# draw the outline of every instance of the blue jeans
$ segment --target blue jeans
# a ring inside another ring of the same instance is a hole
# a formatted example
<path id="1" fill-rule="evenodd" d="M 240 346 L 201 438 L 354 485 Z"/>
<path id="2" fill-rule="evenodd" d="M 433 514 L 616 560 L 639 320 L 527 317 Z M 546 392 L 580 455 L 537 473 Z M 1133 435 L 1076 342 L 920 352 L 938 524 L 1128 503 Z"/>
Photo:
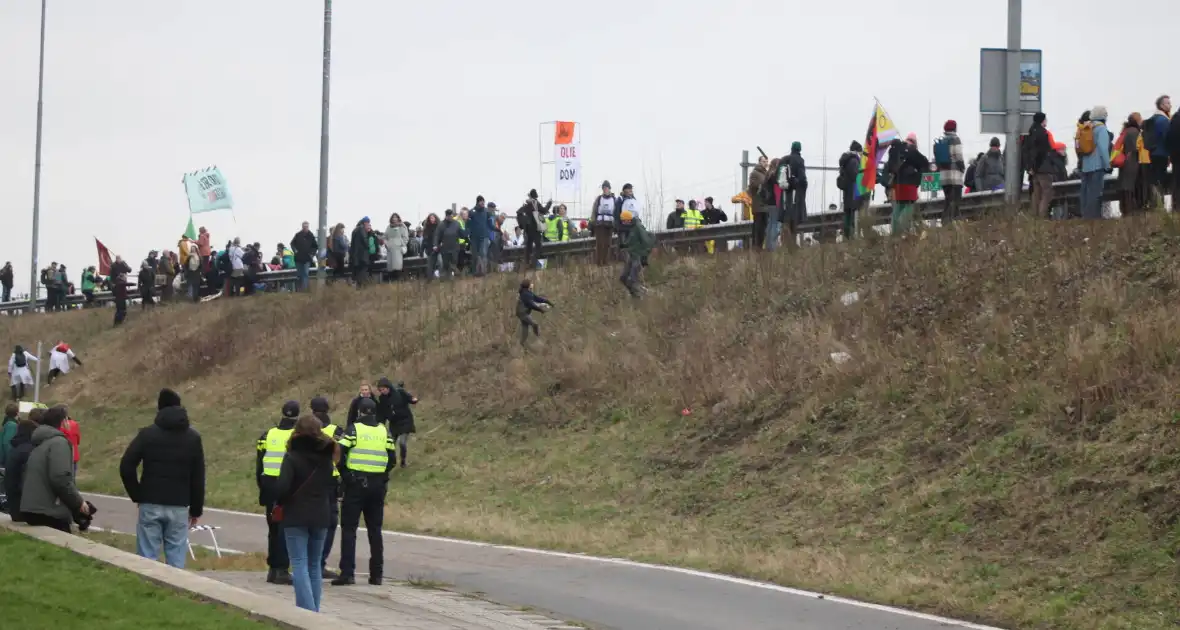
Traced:
<path id="1" fill-rule="evenodd" d="M 289 557 L 297 607 L 319 613 L 322 591 L 322 557 L 324 544 L 328 532 L 328 528 L 313 528 L 285 526 L 282 531 L 285 537 Z"/>
<path id="2" fill-rule="evenodd" d="M 305 291 L 308 289 L 309 285 L 310 263 L 306 262 L 296 262 L 297 276 L 297 290 L 301 291 Z"/>
<path id="3" fill-rule="evenodd" d="M 777 209 L 769 213 L 766 235 L 765 248 L 768 251 L 775 251 L 777 248 L 782 225 Z"/>
<path id="4" fill-rule="evenodd" d="M 1101 197 L 1105 175 L 1104 171 L 1095 171 L 1082 173 L 1080 195 L 1081 213 L 1083 219 L 1102 219 L 1102 208 Z"/>
<path id="5" fill-rule="evenodd" d="M 140 556 L 154 560 L 159 558 L 162 545 L 166 563 L 175 568 L 183 569 L 188 551 L 189 513 L 187 507 L 167 506 L 152 504 L 140 504 L 137 528 L 137 552 Z"/>

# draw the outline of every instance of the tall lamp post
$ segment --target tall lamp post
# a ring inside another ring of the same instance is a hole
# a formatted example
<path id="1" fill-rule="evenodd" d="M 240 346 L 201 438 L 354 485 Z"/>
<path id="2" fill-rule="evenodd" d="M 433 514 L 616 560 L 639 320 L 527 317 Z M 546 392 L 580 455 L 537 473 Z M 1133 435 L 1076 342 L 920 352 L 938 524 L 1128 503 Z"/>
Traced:
<path id="1" fill-rule="evenodd" d="M 1016 149 L 1019 145 L 1021 114 L 1020 89 L 1021 36 L 1022 18 L 1021 0 L 1008 0 L 1008 21 L 1006 61 L 1006 151 L 1005 171 L 1008 175 L 1008 181 L 1017 183 L 1005 186 L 1004 196 L 1007 203 L 1014 204 L 1018 202 L 1022 187 L 1023 175 L 1020 171 L 1020 152 Z"/>
<path id="2" fill-rule="evenodd" d="M 28 311 L 35 312 L 37 304 L 38 245 L 39 237 L 39 216 L 42 144 L 43 98 L 44 61 L 45 55 L 46 9 L 47 0 L 41 0 L 40 40 L 38 84 L 38 91 L 36 121 L 35 160 L 34 181 L 30 280 L 29 299 Z"/>
<path id="3" fill-rule="evenodd" d="M 331 0 L 324 0 L 323 67 L 322 88 L 321 128 L 319 187 L 319 221 L 318 236 L 320 252 L 327 252 L 327 221 L 329 152 L 330 61 L 332 8 Z M 318 283 L 321 288 L 326 284 L 327 274 L 326 265 L 321 261 L 318 267 Z"/>

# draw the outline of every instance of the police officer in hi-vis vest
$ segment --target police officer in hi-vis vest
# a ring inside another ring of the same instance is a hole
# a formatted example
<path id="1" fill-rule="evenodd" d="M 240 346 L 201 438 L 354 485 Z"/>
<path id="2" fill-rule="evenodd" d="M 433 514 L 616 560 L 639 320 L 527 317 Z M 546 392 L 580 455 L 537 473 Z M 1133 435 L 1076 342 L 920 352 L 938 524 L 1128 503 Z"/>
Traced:
<path id="1" fill-rule="evenodd" d="M 297 401 L 286 401 L 282 407 L 282 418 L 277 426 L 265 432 L 257 442 L 256 478 L 259 491 L 259 504 L 266 508 L 265 514 L 268 527 L 267 582 L 277 584 L 291 584 L 289 569 L 289 559 L 281 522 L 275 521 L 272 517 L 278 497 L 276 487 L 282 463 L 287 451 L 288 442 L 293 432 L 295 424 L 300 414 L 300 407 Z"/>
<path id="2" fill-rule="evenodd" d="M 347 428 L 339 442 L 341 449 L 339 467 L 343 477 L 343 498 L 341 512 L 341 546 L 340 575 L 330 583 L 335 586 L 355 584 L 355 557 L 357 531 L 362 514 L 365 521 L 370 549 L 369 572 L 369 584 L 381 585 L 383 573 L 383 538 L 381 532 L 385 499 L 389 475 L 396 461 L 394 443 L 386 427 L 376 415 L 376 402 L 369 397 L 359 401 L 357 422 Z"/>
<path id="3" fill-rule="evenodd" d="M 333 477 L 337 484 L 332 486 L 329 496 L 330 504 L 330 524 L 324 546 L 322 558 L 323 568 L 323 578 L 328 580 L 338 577 L 338 573 L 327 568 L 327 562 L 331 552 L 336 531 L 339 520 L 339 507 L 340 473 L 339 469 L 333 469 Z M 344 434 L 343 429 L 333 423 L 329 416 L 330 406 L 329 402 L 325 397 L 317 396 L 311 400 L 310 404 L 313 415 L 319 419 L 323 425 L 324 433 L 338 442 Z"/>

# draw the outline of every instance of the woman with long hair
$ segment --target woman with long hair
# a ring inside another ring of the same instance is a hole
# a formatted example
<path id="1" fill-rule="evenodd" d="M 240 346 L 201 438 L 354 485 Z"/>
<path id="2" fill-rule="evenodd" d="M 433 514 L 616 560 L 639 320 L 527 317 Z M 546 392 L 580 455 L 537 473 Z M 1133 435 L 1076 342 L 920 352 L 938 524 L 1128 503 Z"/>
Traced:
<path id="1" fill-rule="evenodd" d="M 348 238 L 345 234 L 345 224 L 339 223 L 333 228 L 331 236 L 328 240 L 329 266 L 334 269 L 334 275 L 338 277 L 344 276 L 347 270 L 346 261 L 346 256 L 349 249 L 349 243 Z"/>
<path id="2" fill-rule="evenodd" d="M 388 227 L 385 232 L 385 241 L 387 250 L 386 269 L 392 280 L 399 280 L 404 264 L 404 257 L 407 252 L 410 238 L 409 232 L 407 227 L 398 213 L 393 213 L 390 217 Z"/>
<path id="3" fill-rule="evenodd" d="M 433 278 L 435 273 L 438 269 L 438 261 L 439 257 L 438 252 L 434 250 L 435 235 L 439 227 L 440 220 L 436 213 L 430 213 L 423 223 L 422 235 L 423 239 L 423 249 L 427 260 L 426 279 L 429 280 Z"/>
<path id="4" fill-rule="evenodd" d="M 339 447 L 333 439 L 324 433 L 322 422 L 313 415 L 304 415 L 298 419 L 291 434 L 276 486 L 278 500 L 277 504 L 282 508 L 282 529 L 286 542 L 297 607 L 315 612 L 319 612 L 322 590 L 322 555 L 331 522 L 330 502 L 334 485 L 333 470 L 339 458 Z"/>

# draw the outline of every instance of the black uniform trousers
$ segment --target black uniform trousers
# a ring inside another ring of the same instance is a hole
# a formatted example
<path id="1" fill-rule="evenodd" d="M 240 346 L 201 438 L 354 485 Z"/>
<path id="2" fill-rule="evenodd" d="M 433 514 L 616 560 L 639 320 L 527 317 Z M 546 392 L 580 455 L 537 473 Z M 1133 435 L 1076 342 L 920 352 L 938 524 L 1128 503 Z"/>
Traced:
<path id="1" fill-rule="evenodd" d="M 328 529 L 328 533 L 323 548 L 322 563 L 325 568 L 333 546 L 333 544 L 339 520 L 339 485 L 334 484 L 331 488 L 329 493 L 330 517 L 330 523 Z"/>
<path id="2" fill-rule="evenodd" d="M 345 482 L 341 513 L 341 548 L 340 571 L 342 577 L 355 577 L 357 531 L 363 514 L 370 548 L 369 572 L 370 578 L 383 577 L 383 537 L 381 532 L 387 484 L 386 476 L 376 474 L 354 473 L 353 479 Z"/>
<path id="3" fill-rule="evenodd" d="M 289 569 L 289 560 L 285 537 L 282 527 L 282 523 L 271 519 L 275 505 L 271 503 L 266 506 L 265 516 L 268 529 L 268 543 L 267 564 L 270 569 L 286 571 Z"/>

